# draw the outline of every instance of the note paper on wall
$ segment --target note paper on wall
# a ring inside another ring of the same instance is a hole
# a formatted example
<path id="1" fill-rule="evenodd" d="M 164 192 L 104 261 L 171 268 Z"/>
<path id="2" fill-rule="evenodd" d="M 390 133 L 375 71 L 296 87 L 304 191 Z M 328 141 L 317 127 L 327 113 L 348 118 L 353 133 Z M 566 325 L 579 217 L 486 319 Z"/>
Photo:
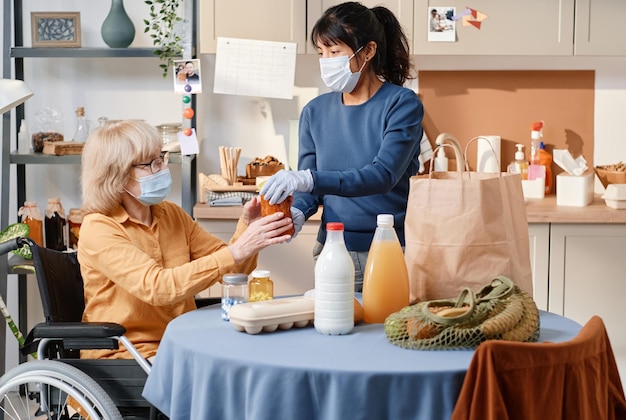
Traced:
<path id="1" fill-rule="evenodd" d="M 292 99 L 295 75 L 296 43 L 266 41 L 219 37 L 217 41 L 214 93 L 285 99 Z"/>

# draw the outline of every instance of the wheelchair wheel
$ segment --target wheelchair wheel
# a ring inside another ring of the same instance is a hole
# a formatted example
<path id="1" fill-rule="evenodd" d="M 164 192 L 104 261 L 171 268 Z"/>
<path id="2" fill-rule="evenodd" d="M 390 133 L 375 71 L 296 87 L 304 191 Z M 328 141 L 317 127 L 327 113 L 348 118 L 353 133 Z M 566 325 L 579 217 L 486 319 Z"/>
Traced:
<path id="1" fill-rule="evenodd" d="M 26 362 L 8 371 L 0 380 L 0 418 L 9 419 L 38 419 L 59 420 L 63 419 L 118 420 L 123 419 L 119 411 L 111 399 L 94 380 L 78 369 L 62 362 L 50 360 Z"/>

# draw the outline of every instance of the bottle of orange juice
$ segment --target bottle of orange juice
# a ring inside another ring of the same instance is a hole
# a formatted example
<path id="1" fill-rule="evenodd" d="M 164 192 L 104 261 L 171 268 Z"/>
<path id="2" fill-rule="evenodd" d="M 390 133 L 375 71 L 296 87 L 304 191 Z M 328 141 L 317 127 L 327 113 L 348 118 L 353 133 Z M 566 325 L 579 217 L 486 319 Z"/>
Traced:
<path id="1" fill-rule="evenodd" d="M 377 218 L 377 226 L 368 256 L 365 269 L 362 296 L 364 317 L 364 321 L 368 323 L 384 323 L 387 316 L 409 305 L 410 297 L 408 274 L 403 252 L 394 227 L 394 219 L 392 214 L 379 214 Z"/>

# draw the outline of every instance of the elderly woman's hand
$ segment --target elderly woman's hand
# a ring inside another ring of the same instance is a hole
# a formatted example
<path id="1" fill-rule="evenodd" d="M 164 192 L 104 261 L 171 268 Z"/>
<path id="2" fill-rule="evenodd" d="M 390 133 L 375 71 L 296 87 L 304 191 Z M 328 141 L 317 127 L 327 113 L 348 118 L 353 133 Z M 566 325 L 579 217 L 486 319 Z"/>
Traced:
<path id="1" fill-rule="evenodd" d="M 285 216 L 281 211 L 264 217 L 257 218 L 249 223 L 248 227 L 236 241 L 228 246 L 236 263 L 240 263 L 244 260 L 252 256 L 268 246 L 285 242 L 291 239 L 291 235 L 287 233 L 293 226 L 292 219 L 283 217 Z"/>
<path id="2" fill-rule="evenodd" d="M 260 200 L 259 196 L 254 196 L 252 199 L 245 203 L 243 209 L 242 220 L 245 224 L 249 226 L 253 222 L 261 217 L 261 209 Z"/>

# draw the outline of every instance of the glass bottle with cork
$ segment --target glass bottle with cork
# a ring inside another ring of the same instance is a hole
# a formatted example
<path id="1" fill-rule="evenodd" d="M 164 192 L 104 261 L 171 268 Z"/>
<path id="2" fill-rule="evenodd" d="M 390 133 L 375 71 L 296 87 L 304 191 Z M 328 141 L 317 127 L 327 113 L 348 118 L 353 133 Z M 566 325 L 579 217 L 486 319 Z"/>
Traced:
<path id="1" fill-rule="evenodd" d="M 365 269 L 362 297 L 363 303 L 364 321 L 368 323 L 383 323 L 389 315 L 409 305 L 410 301 L 410 292 L 408 272 L 402 248 L 394 228 L 394 217 L 390 214 L 378 214 L 377 219 L 377 227 L 369 251 Z"/>
<path id="2" fill-rule="evenodd" d="M 61 251 L 67 250 L 67 245 L 66 222 L 65 213 L 60 201 L 60 198 L 50 198 L 48 201 L 48 205 L 45 214 L 45 244 L 46 248 Z"/>
<path id="3" fill-rule="evenodd" d="M 24 223 L 28 225 L 30 230 L 29 236 L 35 243 L 41 247 L 44 247 L 43 218 L 42 214 L 37 205 L 36 201 L 25 201 L 23 206 L 18 210 L 18 214 L 21 218 L 21 223 Z"/>
<path id="4" fill-rule="evenodd" d="M 89 134 L 91 126 L 91 122 L 85 118 L 85 112 L 84 107 L 78 107 L 76 110 L 77 124 L 73 139 L 74 142 L 83 143 L 85 142 Z"/>
<path id="5" fill-rule="evenodd" d="M 273 282 L 270 278 L 270 270 L 254 270 L 251 274 L 252 278 L 249 283 L 249 295 L 248 302 L 254 302 L 274 299 L 273 298 Z"/>

